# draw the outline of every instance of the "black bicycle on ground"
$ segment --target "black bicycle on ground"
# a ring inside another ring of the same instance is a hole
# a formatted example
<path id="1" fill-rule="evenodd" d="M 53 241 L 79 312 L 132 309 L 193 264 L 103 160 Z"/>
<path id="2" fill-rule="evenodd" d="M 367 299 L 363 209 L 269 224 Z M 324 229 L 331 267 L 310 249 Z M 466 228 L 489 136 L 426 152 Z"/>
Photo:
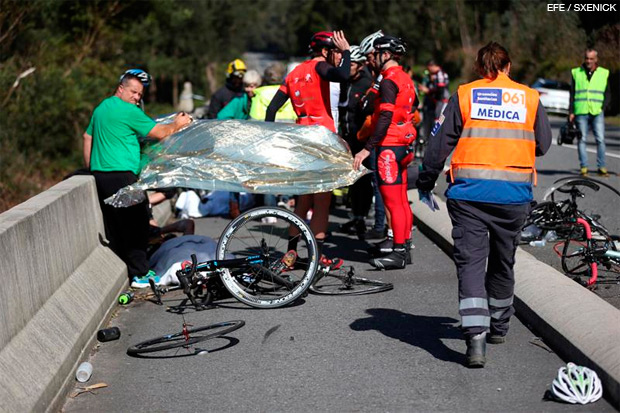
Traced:
<path id="1" fill-rule="evenodd" d="M 620 278 L 620 238 L 616 235 L 612 235 L 600 222 L 600 215 L 588 214 L 578 208 L 577 199 L 586 197 L 585 190 L 599 191 L 604 186 L 620 196 L 620 192 L 603 182 L 594 179 L 582 177 L 568 177 L 557 180 L 554 184 L 543 196 L 544 201 L 534 207 L 525 223 L 523 231 L 534 236 L 521 240 L 526 241 L 547 239 L 550 232 L 554 231 L 558 240 L 554 245 L 554 250 L 561 259 L 561 266 L 566 275 L 571 277 L 587 287 L 593 288 L 597 281 L 606 280 L 617 282 Z"/>
<path id="2" fill-rule="evenodd" d="M 221 235 L 217 247 L 215 260 L 197 262 L 195 255 L 182 264 L 182 268 L 176 274 L 180 285 L 187 297 L 177 306 L 171 309 L 182 309 L 190 301 L 197 311 L 209 308 L 215 300 L 231 295 L 236 299 L 250 306 L 258 308 L 275 308 L 289 305 L 304 295 L 314 280 L 318 266 L 317 246 L 315 238 L 307 224 L 295 214 L 285 209 L 273 207 L 260 207 L 245 212 L 230 222 Z M 168 290 L 164 287 L 158 287 L 151 280 L 151 285 L 157 302 L 161 304 L 161 295 Z M 293 232 L 298 241 L 296 251 L 288 250 L 289 230 Z"/>

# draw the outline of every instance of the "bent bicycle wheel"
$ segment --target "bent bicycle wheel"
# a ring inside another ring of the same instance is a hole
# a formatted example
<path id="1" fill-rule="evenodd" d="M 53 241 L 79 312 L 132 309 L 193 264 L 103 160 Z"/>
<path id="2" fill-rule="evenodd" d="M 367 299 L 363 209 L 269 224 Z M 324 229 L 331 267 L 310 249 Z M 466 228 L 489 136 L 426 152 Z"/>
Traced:
<path id="1" fill-rule="evenodd" d="M 310 292 L 321 295 L 361 295 L 377 293 L 392 290 L 393 284 L 380 281 L 353 276 L 349 276 L 345 274 L 331 273 L 319 277 L 310 287 Z"/>
<path id="2" fill-rule="evenodd" d="M 588 259 L 588 250 L 586 241 L 583 241 L 581 237 L 576 236 L 576 234 L 571 234 L 564 242 L 561 258 L 561 263 L 563 271 L 568 275 L 584 275 L 590 271 L 590 264 L 591 260 Z"/>
<path id="3" fill-rule="evenodd" d="M 188 329 L 187 332 L 180 332 L 144 341 L 128 348 L 127 355 L 136 355 L 161 351 L 182 347 L 188 348 L 197 343 L 222 336 L 238 329 L 245 325 L 245 322 L 241 320 L 230 321 L 217 323 L 205 326 Z"/>
<path id="4" fill-rule="evenodd" d="M 260 207 L 245 212 L 229 223 L 220 237 L 217 248 L 217 260 L 233 256 L 237 258 L 260 255 L 265 259 L 264 265 L 256 265 L 233 269 L 225 269 L 221 275 L 222 283 L 236 299 L 250 306 L 260 308 L 273 308 L 285 306 L 300 298 L 306 291 L 313 281 L 318 267 L 318 260 L 316 240 L 309 227 L 300 217 L 285 209 L 274 207 Z M 289 228 L 294 232 L 292 236 L 296 241 L 296 250 L 292 260 L 288 260 Z"/>

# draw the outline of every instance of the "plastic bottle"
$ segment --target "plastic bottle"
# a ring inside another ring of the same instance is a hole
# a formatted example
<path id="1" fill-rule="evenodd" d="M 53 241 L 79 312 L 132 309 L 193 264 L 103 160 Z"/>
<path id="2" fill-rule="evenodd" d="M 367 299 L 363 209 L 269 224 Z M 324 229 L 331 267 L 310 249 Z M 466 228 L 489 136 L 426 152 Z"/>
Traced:
<path id="1" fill-rule="evenodd" d="M 91 363 L 87 362 L 82 362 L 79 366 L 76 372 L 76 379 L 80 382 L 87 382 L 90 378 L 92 374 L 93 370 L 93 367 Z"/>
<path id="2" fill-rule="evenodd" d="M 543 238 L 542 240 L 538 240 L 530 241 L 530 246 L 535 247 L 544 247 L 546 244 L 546 239 Z"/>
<path id="3" fill-rule="evenodd" d="M 112 328 L 102 329 L 97 332 L 97 337 L 98 341 L 103 342 L 105 342 L 115 340 L 120 338 L 121 332 L 119 328 L 117 327 L 110 327 Z"/>
<path id="4" fill-rule="evenodd" d="M 119 304 L 123 305 L 127 305 L 128 304 L 132 301 L 134 297 L 134 293 L 132 292 L 125 292 L 118 297 L 118 300 Z"/>

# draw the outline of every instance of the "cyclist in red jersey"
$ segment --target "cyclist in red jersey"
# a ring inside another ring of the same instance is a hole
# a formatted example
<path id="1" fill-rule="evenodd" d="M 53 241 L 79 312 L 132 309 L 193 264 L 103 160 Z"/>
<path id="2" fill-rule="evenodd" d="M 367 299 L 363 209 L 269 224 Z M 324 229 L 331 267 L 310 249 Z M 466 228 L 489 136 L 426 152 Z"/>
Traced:
<path id="1" fill-rule="evenodd" d="M 394 247 L 391 253 L 386 256 L 370 260 L 370 264 L 381 269 L 403 269 L 410 261 L 411 231 L 413 215 L 409 205 L 407 193 L 407 165 L 413 160 L 413 152 L 411 146 L 416 137 L 415 127 L 412 122 L 416 96 L 413 82 L 398 63 L 406 51 L 406 44 L 401 39 L 386 35 L 375 40 L 373 44 L 375 51 L 368 55 L 370 65 L 383 76 L 379 89 L 379 104 L 375 106 L 374 121 L 376 126 L 364 149 L 355 156 L 353 168 L 358 169 L 364 159 L 368 157 L 373 146 L 377 146 L 377 169 L 379 176 L 379 188 L 386 207 L 390 214 L 394 238 Z"/>
<path id="2" fill-rule="evenodd" d="M 350 72 L 350 46 L 342 31 L 328 32 L 323 31 L 313 35 L 309 47 L 313 58 L 296 67 L 286 78 L 267 109 L 265 121 L 274 121 L 278 109 L 290 98 L 298 118 L 297 123 L 303 125 L 321 125 L 336 133 L 336 127 L 331 112 L 329 82 L 335 82 L 342 83 L 348 80 Z M 342 265 L 342 259 L 328 259 L 322 255 L 322 249 L 328 226 L 329 210 L 331 199 L 331 192 L 320 193 L 300 195 L 297 199 L 294 212 L 301 217 L 305 217 L 308 211 L 312 208 L 313 214 L 310 222 L 310 226 L 316 238 L 322 265 L 335 269 Z M 296 250 L 297 238 L 292 227 L 289 236 L 289 250 Z"/>

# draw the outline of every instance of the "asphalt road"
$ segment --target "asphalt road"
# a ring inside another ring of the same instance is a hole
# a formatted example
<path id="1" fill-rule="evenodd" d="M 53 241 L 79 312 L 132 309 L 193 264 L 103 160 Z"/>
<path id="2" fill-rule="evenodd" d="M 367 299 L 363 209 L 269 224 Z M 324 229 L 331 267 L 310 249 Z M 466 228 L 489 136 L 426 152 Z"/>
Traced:
<path id="1" fill-rule="evenodd" d="M 545 193 L 558 179 L 579 174 L 579 164 L 576 145 L 557 145 L 555 137 L 559 134 L 559 128 L 565 123 L 565 118 L 552 116 L 550 119 L 554 137 L 553 144 L 545 156 L 537 158 L 536 164 L 538 184 L 534 189 L 535 200 L 541 202 Z M 596 192 L 588 188 L 584 189 L 585 197 L 578 201 L 579 208 L 590 215 L 597 214 L 601 216 L 600 222 L 613 234 L 620 234 L 620 214 L 617 209 L 620 204 L 620 196 L 602 185 L 600 190 Z M 606 155 L 607 167 L 610 174 L 609 178 L 600 178 L 596 173 L 596 145 L 592 133 L 586 139 L 588 149 L 590 177 L 600 181 L 620 191 L 620 127 L 606 126 Z M 620 281 L 615 273 L 601 271 L 599 276 L 600 281 L 596 286 L 595 293 L 617 308 L 620 308 Z M 549 243 L 544 247 L 532 247 L 526 244 L 522 248 L 544 262 L 562 272 L 560 256 L 553 249 L 554 243 Z M 437 184 L 436 193 L 445 200 L 443 194 L 448 185 L 443 179 L 439 179 Z"/>
<path id="2" fill-rule="evenodd" d="M 164 307 L 139 299 L 117 310 L 109 325 L 119 327 L 122 332 L 120 340 L 100 344 L 92 351 L 93 376 L 87 384 L 106 383 L 108 387 L 67 399 L 64 412 L 215 411 L 219 412 L 314 411 L 346 412 L 479 411 L 499 412 L 510 411 L 566 411 L 567 405 L 542 399 L 559 367 L 566 364 L 517 318 L 513 319 L 507 344 L 488 347 L 488 363 L 484 369 L 472 370 L 463 367 L 465 344 L 456 325 L 458 321 L 456 278 L 453 263 L 440 249 L 418 232 L 414 233 L 414 264 L 404 270 L 376 272 L 366 263 L 365 242 L 334 232 L 327 245 L 327 253 L 340 256 L 356 267 L 358 275 L 394 282 L 393 291 L 366 296 L 334 297 L 310 295 L 293 306 L 271 310 L 253 309 L 231 299 L 223 300 L 216 309 L 199 312 L 188 311 L 184 319 L 197 326 L 220 321 L 242 319 L 247 324 L 224 339 L 217 339 L 200 346 L 210 351 L 203 355 L 192 355 L 182 352 L 171 358 L 133 358 L 124 353 L 131 344 L 181 329 L 182 316 L 166 312 Z M 217 237 L 228 221 L 221 218 L 197 219 L 197 234 Z M 607 401 L 601 400 L 594 405 L 570 406 L 571 411 L 615 411 Z M 346 219 L 346 210 L 336 209 L 331 218 L 331 229 Z M 168 304 L 176 304 L 182 295 L 171 293 L 165 296 Z"/>

